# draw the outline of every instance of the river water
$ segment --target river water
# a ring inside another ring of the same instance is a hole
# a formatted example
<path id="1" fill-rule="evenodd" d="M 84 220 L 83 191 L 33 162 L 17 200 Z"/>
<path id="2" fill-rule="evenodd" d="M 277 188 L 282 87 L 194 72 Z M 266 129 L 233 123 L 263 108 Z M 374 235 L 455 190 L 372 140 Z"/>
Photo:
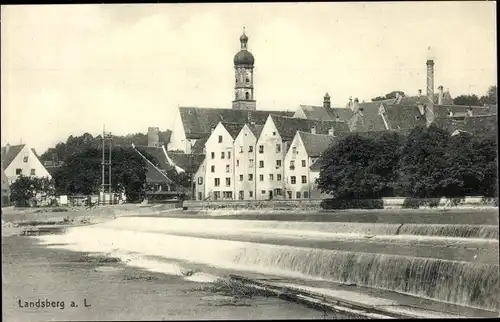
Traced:
<path id="1" fill-rule="evenodd" d="M 141 267 L 152 271 L 175 275 L 186 275 L 184 263 L 194 263 L 222 269 L 244 271 L 303 279 L 325 280 L 393 291 L 429 299 L 492 311 L 499 311 L 498 225 L 481 224 L 459 225 L 432 223 L 337 222 L 325 222 L 278 220 L 142 217 L 123 217 L 101 224 L 72 228 L 62 235 L 47 235 L 38 237 L 42 243 L 77 251 L 106 253 L 119 257 L 129 265 Z M 214 280 L 216 276 L 201 272 L 185 278 L 203 281 Z"/>

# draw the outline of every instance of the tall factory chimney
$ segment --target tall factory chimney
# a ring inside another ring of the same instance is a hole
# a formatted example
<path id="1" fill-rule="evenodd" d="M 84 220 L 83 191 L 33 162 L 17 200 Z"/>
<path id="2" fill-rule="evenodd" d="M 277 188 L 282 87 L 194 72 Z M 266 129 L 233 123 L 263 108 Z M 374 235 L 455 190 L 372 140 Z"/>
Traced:
<path id="1" fill-rule="evenodd" d="M 434 102 L 434 61 L 432 60 L 427 60 L 427 96 L 430 102 Z"/>

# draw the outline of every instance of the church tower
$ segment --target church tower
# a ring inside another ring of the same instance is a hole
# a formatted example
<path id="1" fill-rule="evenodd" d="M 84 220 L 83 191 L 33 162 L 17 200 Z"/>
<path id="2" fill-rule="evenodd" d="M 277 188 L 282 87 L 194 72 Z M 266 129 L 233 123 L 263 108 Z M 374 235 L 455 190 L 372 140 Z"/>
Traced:
<path id="1" fill-rule="evenodd" d="M 256 102 L 254 98 L 253 72 L 254 64 L 254 58 L 247 48 L 248 38 L 243 30 L 243 35 L 240 37 L 241 49 L 234 57 L 235 79 L 235 94 L 232 104 L 232 109 L 256 110 Z"/>

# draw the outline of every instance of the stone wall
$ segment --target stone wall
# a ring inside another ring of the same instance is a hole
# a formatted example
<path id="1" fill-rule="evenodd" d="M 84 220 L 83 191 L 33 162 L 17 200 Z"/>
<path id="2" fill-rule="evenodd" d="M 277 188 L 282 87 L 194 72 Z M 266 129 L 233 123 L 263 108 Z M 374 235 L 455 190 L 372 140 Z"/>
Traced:
<path id="1" fill-rule="evenodd" d="M 189 200 L 183 202 L 183 208 L 191 210 L 204 209 L 296 209 L 322 210 L 320 203 L 325 199 L 308 199 L 306 200 L 273 200 L 269 201 L 257 200 L 251 200 L 241 201 L 237 200 L 221 201 L 193 201 Z M 453 198 L 451 199 L 444 198 L 412 199 L 399 197 L 387 198 L 382 198 L 385 209 L 420 208 L 436 208 L 440 209 L 449 208 L 466 208 L 489 207 L 498 207 L 498 199 L 478 197 Z"/>

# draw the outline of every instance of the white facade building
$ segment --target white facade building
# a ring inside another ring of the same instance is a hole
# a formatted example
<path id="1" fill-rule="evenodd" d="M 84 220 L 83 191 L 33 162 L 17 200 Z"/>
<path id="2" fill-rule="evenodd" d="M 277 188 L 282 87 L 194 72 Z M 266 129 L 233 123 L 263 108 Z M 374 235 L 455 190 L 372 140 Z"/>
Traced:
<path id="1" fill-rule="evenodd" d="M 263 126 L 259 125 L 251 125 L 245 124 L 236 138 L 234 142 L 235 160 L 235 183 L 236 199 L 241 200 L 256 200 L 256 186 L 257 182 L 256 177 L 256 153 L 255 148 L 257 140 L 262 130 Z"/>
<path id="2" fill-rule="evenodd" d="M 335 137 L 330 135 L 313 134 L 305 132 L 298 131 L 295 136 L 285 157 L 285 187 L 287 195 L 287 199 L 307 199 L 319 196 L 316 190 L 315 179 L 319 176 L 319 171 L 311 171 L 311 167 L 326 149 L 335 142 Z"/>
<path id="3" fill-rule="evenodd" d="M 51 179 L 52 177 L 43 165 L 36 154 L 33 149 L 29 148 L 26 144 L 12 146 L 8 145 L 2 148 L 2 167 L 10 183 L 14 182 L 21 174 L 26 176 L 45 177 Z"/>

